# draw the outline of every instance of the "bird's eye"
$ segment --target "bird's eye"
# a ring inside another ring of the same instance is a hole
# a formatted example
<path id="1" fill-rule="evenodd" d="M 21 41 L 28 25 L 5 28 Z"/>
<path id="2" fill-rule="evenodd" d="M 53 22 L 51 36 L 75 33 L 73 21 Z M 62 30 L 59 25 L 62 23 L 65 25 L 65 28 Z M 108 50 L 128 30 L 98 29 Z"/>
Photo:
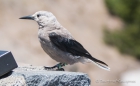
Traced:
<path id="1" fill-rule="evenodd" d="M 40 14 L 38 14 L 37 17 L 40 17 Z"/>

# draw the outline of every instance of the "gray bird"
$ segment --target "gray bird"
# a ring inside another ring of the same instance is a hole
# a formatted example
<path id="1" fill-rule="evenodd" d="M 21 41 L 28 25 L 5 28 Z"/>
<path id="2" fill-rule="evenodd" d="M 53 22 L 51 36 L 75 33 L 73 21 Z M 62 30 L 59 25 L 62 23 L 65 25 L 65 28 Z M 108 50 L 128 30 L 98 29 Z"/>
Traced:
<path id="1" fill-rule="evenodd" d="M 52 67 L 45 67 L 48 68 L 55 68 L 60 69 L 67 64 L 69 64 L 71 65 L 75 63 L 82 62 L 80 63 L 92 62 L 99 67 L 106 70 L 110 70 L 110 69 L 107 64 L 102 61 L 99 60 L 91 56 L 91 54 L 78 42 L 73 38 L 70 32 L 66 29 L 58 22 L 56 18 L 51 12 L 45 11 L 39 11 L 35 13 L 35 14 L 27 16 L 22 17 L 19 19 L 27 19 L 34 20 L 38 23 L 39 27 L 38 33 L 38 37 L 41 44 L 41 46 L 46 53 L 53 59 L 60 63 Z"/>

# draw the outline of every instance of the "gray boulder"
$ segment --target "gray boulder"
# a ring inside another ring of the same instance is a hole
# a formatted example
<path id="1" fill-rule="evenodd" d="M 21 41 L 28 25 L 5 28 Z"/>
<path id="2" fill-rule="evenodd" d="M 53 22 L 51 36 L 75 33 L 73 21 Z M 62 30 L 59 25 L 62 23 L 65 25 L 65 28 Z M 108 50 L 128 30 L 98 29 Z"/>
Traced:
<path id="1" fill-rule="evenodd" d="M 87 74 L 76 72 L 59 71 L 48 71 L 43 68 L 45 67 L 37 67 L 33 66 L 30 66 L 26 67 L 19 67 L 14 70 L 12 70 L 14 71 L 5 77 L 2 77 L 0 80 L 0 86 L 90 86 L 90 80 L 88 76 L 87 75 Z"/>

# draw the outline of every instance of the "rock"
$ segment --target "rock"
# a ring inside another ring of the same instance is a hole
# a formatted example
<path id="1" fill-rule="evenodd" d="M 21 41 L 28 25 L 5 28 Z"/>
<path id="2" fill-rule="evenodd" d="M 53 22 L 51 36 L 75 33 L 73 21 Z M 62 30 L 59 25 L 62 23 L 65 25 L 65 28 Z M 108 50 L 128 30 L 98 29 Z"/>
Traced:
<path id="1" fill-rule="evenodd" d="M 88 74 L 76 72 L 59 71 L 48 71 L 46 70 L 42 67 L 29 66 L 27 67 L 19 67 L 14 70 L 10 73 L 0 79 L 0 86 L 90 86 L 90 80 L 88 76 L 86 75 Z"/>

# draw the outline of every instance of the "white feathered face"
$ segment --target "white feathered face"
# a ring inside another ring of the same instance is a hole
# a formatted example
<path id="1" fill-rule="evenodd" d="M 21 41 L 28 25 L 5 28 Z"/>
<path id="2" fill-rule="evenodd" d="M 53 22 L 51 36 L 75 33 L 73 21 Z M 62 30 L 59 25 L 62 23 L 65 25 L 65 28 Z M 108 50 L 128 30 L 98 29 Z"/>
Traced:
<path id="1" fill-rule="evenodd" d="M 54 16 L 51 12 L 43 11 L 39 11 L 32 15 L 34 18 L 34 20 L 38 22 L 38 21 L 47 20 L 47 21 L 50 20 L 51 17 L 55 17 Z"/>
<path id="2" fill-rule="evenodd" d="M 55 16 L 50 12 L 44 11 L 39 11 L 34 14 L 29 16 L 22 17 L 19 19 L 26 19 L 35 20 L 39 25 L 40 26 L 46 26 L 54 24 L 54 23 L 56 20 Z"/>

